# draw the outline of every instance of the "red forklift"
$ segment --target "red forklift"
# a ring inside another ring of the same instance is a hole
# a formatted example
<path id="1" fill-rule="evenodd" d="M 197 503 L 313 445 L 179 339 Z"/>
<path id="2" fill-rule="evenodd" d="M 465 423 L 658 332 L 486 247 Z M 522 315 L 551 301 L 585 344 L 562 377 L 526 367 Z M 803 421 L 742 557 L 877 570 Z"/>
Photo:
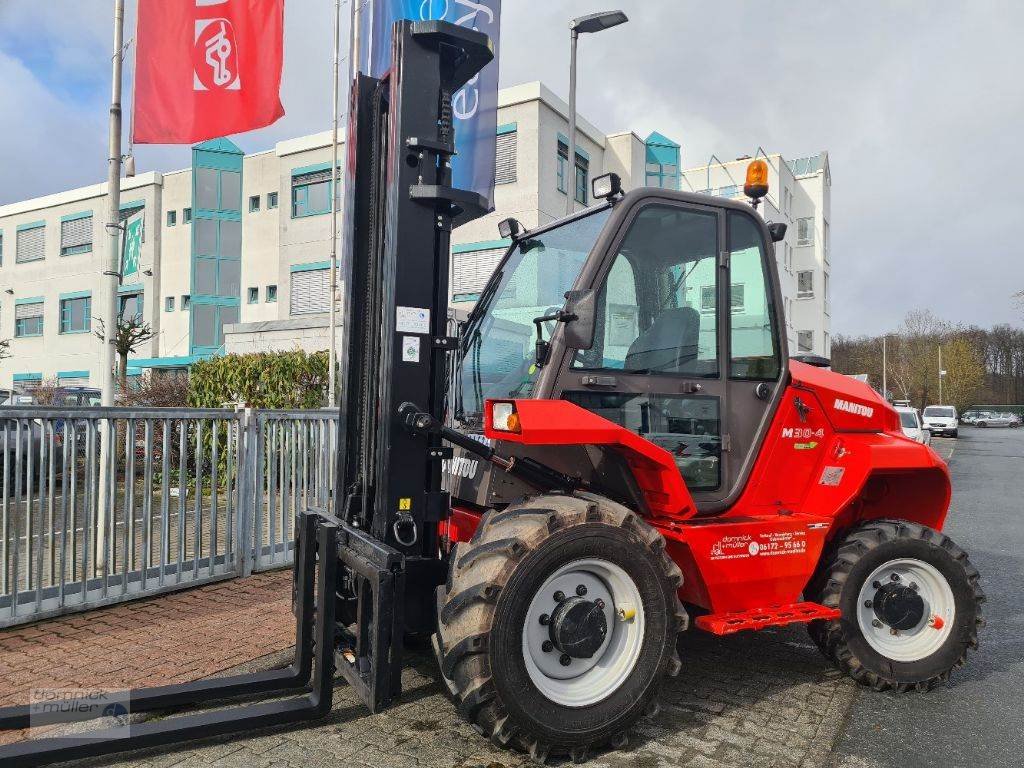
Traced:
<path id="1" fill-rule="evenodd" d="M 951 496 L 948 467 L 931 449 L 903 438 L 897 413 L 867 385 L 827 370 L 827 359 L 789 358 L 774 244 L 785 236 L 785 225 L 765 223 L 756 208 L 768 191 L 767 163 L 752 161 L 744 191 L 752 204 L 649 187 L 625 192 L 614 173 L 593 180 L 594 207 L 530 231 L 509 218 L 499 232 L 512 243 L 468 320 L 454 336 L 447 322 L 451 228 L 486 213 L 486 200 L 451 186 L 452 96 L 493 57 L 485 35 L 442 22 L 397 22 L 390 71 L 380 79 L 358 76 L 351 101 L 348 158 L 349 295 L 338 481 L 332 510 L 307 510 L 297 523 L 294 599 L 297 621 L 295 662 L 287 669 L 124 693 L 125 712 L 165 711 L 263 695 L 276 700 L 151 720 L 116 729 L 0 746 L 0 765 L 36 765 L 278 726 L 327 715 L 336 678 L 354 687 L 371 711 L 381 711 L 400 695 L 405 641 L 432 639 L 442 675 L 461 714 L 485 737 L 542 761 L 552 754 L 583 761 L 592 750 L 624 744 L 633 725 L 655 706 L 660 683 L 683 668 L 676 641 L 683 630 L 726 634 L 803 622 L 824 654 L 858 682 L 878 690 L 927 690 L 950 676 L 976 645 L 984 598 L 977 573 L 961 549 L 942 533 Z M 52 724 L 70 717 L 22 706 L 0 710 L 0 730 Z"/>

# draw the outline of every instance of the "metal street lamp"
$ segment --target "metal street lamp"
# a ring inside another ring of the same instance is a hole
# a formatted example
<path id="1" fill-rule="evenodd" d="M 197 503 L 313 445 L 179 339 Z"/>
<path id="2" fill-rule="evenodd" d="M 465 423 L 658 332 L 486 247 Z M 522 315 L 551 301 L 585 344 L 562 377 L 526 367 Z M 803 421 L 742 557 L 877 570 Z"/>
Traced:
<path id="1" fill-rule="evenodd" d="M 580 34 L 596 33 L 625 23 L 629 20 L 624 12 L 617 10 L 595 13 L 573 19 L 570 23 L 571 39 L 570 81 L 569 98 L 569 133 L 568 162 L 572 180 L 572 189 L 567 189 L 567 201 L 566 214 L 572 214 L 574 210 L 576 171 L 575 155 L 576 151 L 576 90 L 578 38 Z"/>

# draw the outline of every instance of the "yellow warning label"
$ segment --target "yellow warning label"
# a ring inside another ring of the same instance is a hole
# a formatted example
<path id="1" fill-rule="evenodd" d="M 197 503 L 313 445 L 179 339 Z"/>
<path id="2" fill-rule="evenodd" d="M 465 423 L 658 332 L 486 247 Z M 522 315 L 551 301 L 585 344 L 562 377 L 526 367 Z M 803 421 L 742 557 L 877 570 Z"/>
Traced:
<path id="1" fill-rule="evenodd" d="M 411 498 L 399 498 L 399 511 L 410 511 L 412 506 L 411 502 Z"/>

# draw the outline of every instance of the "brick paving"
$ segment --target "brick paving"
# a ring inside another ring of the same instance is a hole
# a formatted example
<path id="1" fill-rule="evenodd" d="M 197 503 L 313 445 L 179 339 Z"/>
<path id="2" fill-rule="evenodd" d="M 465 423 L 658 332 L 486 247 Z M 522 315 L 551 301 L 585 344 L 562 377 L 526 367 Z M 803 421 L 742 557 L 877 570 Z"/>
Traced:
<path id="1" fill-rule="evenodd" d="M 244 579 L 227 581 L 177 593 L 0 631 L 0 706 L 28 703 L 32 688 L 126 688 L 169 684 L 201 678 L 286 648 L 294 644 L 294 621 L 290 615 L 291 571 L 278 571 Z M 19 739 L 21 734 L 0 734 L 0 744 Z"/>
<path id="2" fill-rule="evenodd" d="M 801 627 L 717 638 L 695 632 L 680 639 L 683 672 L 663 689 L 660 714 L 639 726 L 627 748 L 593 756 L 588 764 L 594 768 L 660 768 L 664 766 L 826 768 L 855 693 L 854 684 L 836 674 L 809 642 Z M 238 672 L 280 665 L 289 660 L 294 628 L 290 612 L 290 573 L 277 572 L 0 632 L 0 705 L 25 701 L 32 686 L 105 687 L 159 685 L 230 671 Z M 160 754 L 153 752 L 93 761 L 88 765 L 127 768 L 197 768 L 204 766 L 259 768 L 341 766 L 360 768 L 516 768 L 528 762 L 523 756 L 494 748 L 460 719 L 444 694 L 432 657 L 413 653 L 404 672 L 404 695 L 395 708 L 371 716 L 346 686 L 338 684 L 332 716 L 300 728 L 256 732 L 243 739 L 207 741 Z"/>

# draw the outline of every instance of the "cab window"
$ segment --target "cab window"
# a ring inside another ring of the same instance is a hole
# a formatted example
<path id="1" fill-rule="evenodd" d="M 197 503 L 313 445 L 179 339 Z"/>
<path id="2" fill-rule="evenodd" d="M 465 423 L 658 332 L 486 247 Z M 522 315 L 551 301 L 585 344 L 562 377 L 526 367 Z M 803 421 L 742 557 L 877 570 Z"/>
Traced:
<path id="1" fill-rule="evenodd" d="M 758 380 L 777 380 L 781 367 L 778 351 L 775 316 L 766 268 L 766 250 L 760 229 L 752 217 L 731 210 L 728 215 L 728 226 L 730 257 L 730 377 L 735 379 Z"/>
<path id="2" fill-rule="evenodd" d="M 597 298 L 598 313 L 594 348 L 578 352 L 572 366 L 577 369 L 611 369 L 640 374 L 677 374 L 700 377 L 718 377 L 717 295 L 718 216 L 714 213 L 659 205 L 645 207 L 635 219 L 623 241 Z"/>

